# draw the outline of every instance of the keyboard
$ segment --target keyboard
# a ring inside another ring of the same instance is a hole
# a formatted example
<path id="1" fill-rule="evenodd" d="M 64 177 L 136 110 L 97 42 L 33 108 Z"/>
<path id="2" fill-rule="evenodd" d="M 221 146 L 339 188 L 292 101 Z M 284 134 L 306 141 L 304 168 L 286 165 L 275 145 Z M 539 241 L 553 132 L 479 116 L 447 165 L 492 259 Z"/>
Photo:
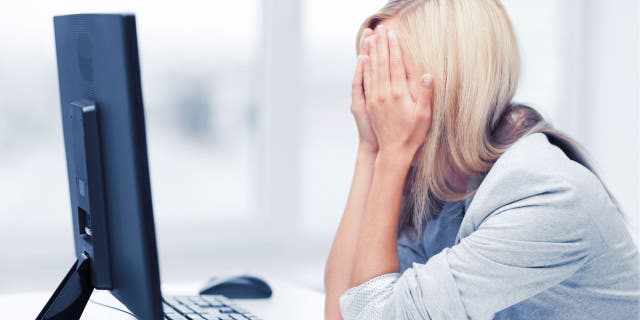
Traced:
<path id="1" fill-rule="evenodd" d="M 202 295 L 200 296 L 180 296 L 163 298 L 163 310 L 165 315 L 165 319 L 176 320 L 200 320 L 204 319 L 209 320 L 259 320 L 259 318 L 242 309 L 225 297 L 220 295 Z"/>

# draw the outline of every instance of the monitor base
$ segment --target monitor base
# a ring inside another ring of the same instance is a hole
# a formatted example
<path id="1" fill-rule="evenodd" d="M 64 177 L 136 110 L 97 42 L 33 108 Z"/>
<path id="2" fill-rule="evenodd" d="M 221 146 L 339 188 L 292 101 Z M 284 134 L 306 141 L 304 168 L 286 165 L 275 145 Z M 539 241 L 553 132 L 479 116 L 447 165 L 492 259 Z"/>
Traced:
<path id="1" fill-rule="evenodd" d="M 36 319 L 37 320 L 78 320 L 81 316 L 94 288 L 91 281 L 90 264 L 90 260 L 84 255 L 74 263 L 74 264 Z"/>

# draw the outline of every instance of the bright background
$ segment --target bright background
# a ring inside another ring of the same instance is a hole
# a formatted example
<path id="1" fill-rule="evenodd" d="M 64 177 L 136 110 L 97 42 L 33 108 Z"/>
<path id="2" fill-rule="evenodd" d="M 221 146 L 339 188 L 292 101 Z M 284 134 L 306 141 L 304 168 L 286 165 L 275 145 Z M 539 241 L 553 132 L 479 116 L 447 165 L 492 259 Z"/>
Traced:
<path id="1" fill-rule="evenodd" d="M 134 1 L 3 1 L 0 22 L 0 293 L 54 289 L 74 260 L 65 161 L 60 119 L 52 15 L 85 12 L 136 12 L 137 18 L 153 197 L 163 282 L 198 281 L 220 272 L 253 270 L 278 275 L 321 290 L 324 262 L 348 192 L 356 148 L 356 131 L 349 112 L 350 81 L 355 64 L 354 37 L 361 22 L 386 2 L 378 0 L 338 0 Z M 604 179 L 621 204 L 634 235 L 638 235 L 640 162 L 639 101 L 639 5 L 635 0 L 504 0 L 518 33 L 523 53 L 524 74 L 517 100 L 537 106 L 557 127 L 571 134 L 587 147 Z"/>

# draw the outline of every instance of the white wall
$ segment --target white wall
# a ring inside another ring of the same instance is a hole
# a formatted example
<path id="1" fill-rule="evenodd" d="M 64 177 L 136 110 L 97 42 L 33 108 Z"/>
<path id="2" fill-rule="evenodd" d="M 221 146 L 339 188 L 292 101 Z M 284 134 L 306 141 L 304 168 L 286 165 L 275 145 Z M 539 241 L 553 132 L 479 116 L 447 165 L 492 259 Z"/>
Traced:
<path id="1" fill-rule="evenodd" d="M 503 0 L 517 31 L 522 51 L 523 65 L 523 77 L 516 100 L 532 104 L 538 109 L 557 127 L 577 139 L 591 155 L 596 168 L 607 186 L 619 202 L 634 233 L 640 228 L 639 193 L 639 126 L 639 73 L 638 56 L 639 32 L 638 21 L 640 21 L 638 0 L 566 0 L 562 1 L 552 0 L 527 1 L 519 0 Z"/>
<path id="2" fill-rule="evenodd" d="M 274 270 L 288 270 L 284 276 L 301 279 L 321 287 L 322 265 L 345 202 L 352 173 L 357 137 L 349 109 L 350 81 L 355 64 L 354 36 L 361 21 L 384 4 L 386 0 L 299 0 L 301 16 L 291 18 L 291 7 L 280 7 L 284 2 L 295 6 L 296 0 L 268 0 L 276 7 L 261 7 L 262 0 L 247 0 L 224 3 L 190 0 L 186 2 L 69 1 L 61 2 L 29 0 L 7 4 L 0 12 L 0 143 L 0 252 L 5 260 L 0 265 L 0 291 L 53 288 L 72 261 L 71 228 L 59 113 L 51 18 L 52 14 L 85 11 L 137 11 L 142 67 L 143 89 L 146 104 L 151 175 L 163 278 L 170 280 L 200 280 L 216 272 L 216 267 L 240 264 Z M 504 0 L 518 33 L 522 49 L 524 72 L 517 100 L 536 106 L 559 128 L 577 137 L 591 152 L 602 175 L 633 223 L 638 224 L 640 124 L 639 100 L 639 67 L 638 2 L 633 0 Z M 203 86 L 211 103 L 214 127 L 210 136 L 195 138 L 176 129 L 175 116 L 182 108 L 181 99 L 192 94 L 190 80 Z M 286 190 L 272 190 L 280 203 L 259 205 L 255 165 L 264 155 L 257 152 L 253 142 L 272 144 L 263 165 L 287 172 L 287 164 L 293 167 L 286 183 L 271 176 L 272 186 L 296 187 L 295 194 L 299 201 L 286 202 Z M 265 55 L 276 54 L 282 50 L 299 56 L 290 59 L 302 65 L 285 70 L 288 76 L 300 71 L 297 97 L 288 102 L 277 65 L 254 66 L 266 62 L 287 63 Z M 248 115 L 253 103 L 286 115 L 267 118 L 275 136 L 261 136 L 259 142 Z M 266 106 L 250 100 L 254 93 L 269 85 L 281 91 Z M 275 49 L 263 50 L 261 44 L 270 27 L 279 32 Z M 282 129 L 291 130 L 295 136 L 278 145 Z M 294 162 L 276 163 L 281 155 L 294 156 L 300 154 Z M 256 83 L 254 69 L 272 74 Z M 295 48 L 289 51 L 287 37 L 296 37 Z M 266 9 L 274 20 L 260 21 Z M 14 37 L 14 30 L 20 30 L 22 36 Z M 269 238 L 276 232 L 282 239 Z M 301 126 L 291 125 L 297 118 Z"/>
<path id="3" fill-rule="evenodd" d="M 577 89 L 574 94 L 580 95 L 574 101 L 578 104 L 570 107 L 564 115 L 567 120 L 578 119 L 576 136 L 588 149 L 602 178 L 617 199 L 631 227 L 637 231 L 640 219 L 638 200 L 639 184 L 638 176 L 639 144 L 639 95 L 638 50 L 639 28 L 638 2 L 633 0 L 600 1 L 592 0 L 579 1 L 583 8 L 574 12 L 565 6 L 565 13 L 581 12 L 580 29 L 573 35 L 580 38 L 579 45 L 566 53 L 580 62 L 580 69 L 565 77 L 567 82 L 574 83 Z"/>

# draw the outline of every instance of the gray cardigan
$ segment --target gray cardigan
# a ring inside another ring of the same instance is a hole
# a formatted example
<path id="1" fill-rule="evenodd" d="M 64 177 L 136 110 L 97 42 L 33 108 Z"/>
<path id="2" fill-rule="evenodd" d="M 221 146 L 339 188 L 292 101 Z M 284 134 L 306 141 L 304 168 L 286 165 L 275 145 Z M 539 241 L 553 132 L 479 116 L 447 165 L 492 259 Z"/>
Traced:
<path id="1" fill-rule="evenodd" d="M 520 139 L 505 152 L 482 181 L 464 213 L 457 221 L 459 228 L 447 245 L 432 239 L 426 242 L 427 248 L 410 244 L 401 236 L 399 243 L 400 260 L 413 260 L 414 264 L 403 272 L 381 275 L 347 291 L 341 298 L 341 309 L 344 319 L 606 319 L 638 319 L 640 312 L 639 255 L 619 212 L 599 179 L 583 166 L 571 160 L 557 147 L 550 143 L 545 135 L 538 133 Z M 432 256 L 425 256 L 425 251 L 441 246 Z M 447 231 L 447 226 L 440 221 L 440 228 Z M 447 223 L 457 223 L 454 215 Z"/>

